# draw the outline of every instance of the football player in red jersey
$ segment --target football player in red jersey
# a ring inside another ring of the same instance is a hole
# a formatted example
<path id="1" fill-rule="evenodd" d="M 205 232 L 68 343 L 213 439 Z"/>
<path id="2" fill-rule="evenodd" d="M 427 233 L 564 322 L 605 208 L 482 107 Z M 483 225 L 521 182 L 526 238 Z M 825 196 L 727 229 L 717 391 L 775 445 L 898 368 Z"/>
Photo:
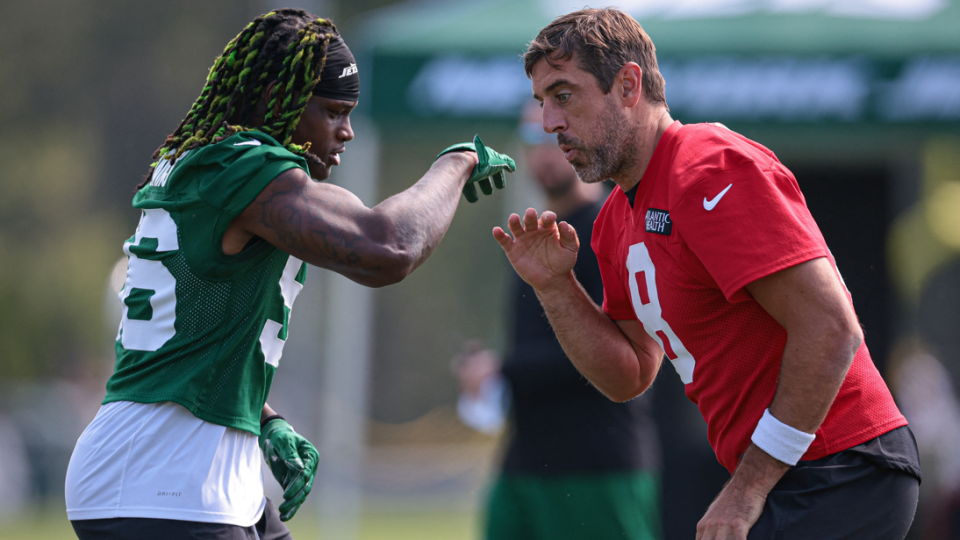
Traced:
<path id="1" fill-rule="evenodd" d="M 559 17 L 541 31 L 525 53 L 525 68 L 544 111 L 543 130 L 557 135 L 558 144 L 582 181 L 592 183 L 611 178 L 617 183 L 595 223 L 592 241 L 604 282 L 604 304 L 598 307 L 577 283 L 572 271 L 580 241 L 574 229 L 550 212 L 509 216 L 509 235 L 499 227 L 492 232 L 520 276 L 535 289 L 566 352 L 578 369 L 602 392 L 615 401 L 630 400 L 651 386 L 664 355 L 670 360 L 708 424 L 708 436 L 719 460 L 733 475 L 697 526 L 697 539 L 834 538 L 903 539 L 916 509 L 920 471 L 915 441 L 871 359 L 848 291 L 792 174 L 765 148 L 717 124 L 682 125 L 670 116 L 652 42 L 637 22 L 620 11 L 587 9 Z"/>

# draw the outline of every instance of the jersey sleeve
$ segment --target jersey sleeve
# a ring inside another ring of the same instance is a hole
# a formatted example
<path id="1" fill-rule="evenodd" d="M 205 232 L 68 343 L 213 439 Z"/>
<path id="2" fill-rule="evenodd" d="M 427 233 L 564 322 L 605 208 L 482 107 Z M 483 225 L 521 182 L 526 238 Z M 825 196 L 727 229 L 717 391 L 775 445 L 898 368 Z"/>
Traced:
<path id="1" fill-rule="evenodd" d="M 257 132 L 243 132 L 231 137 L 205 152 L 194 166 L 216 172 L 203 175 L 199 187 L 200 196 L 209 204 L 223 212 L 230 219 L 242 213 L 246 208 L 273 179 L 291 168 L 298 167 L 309 173 L 306 162 L 303 158 L 292 153 L 268 136 Z"/>
<path id="2" fill-rule="evenodd" d="M 619 241 L 619 235 L 612 223 L 618 213 L 620 205 L 612 198 L 618 195 L 623 195 L 616 188 L 601 211 L 594 225 L 591 241 L 591 247 L 596 255 L 603 287 L 603 298 L 602 309 L 612 320 L 625 320 L 636 319 L 636 315 L 622 274 L 625 269 L 623 265 L 618 263 L 619 258 L 617 249 Z"/>
<path id="3" fill-rule="evenodd" d="M 218 143 L 198 149 L 174 169 L 170 182 L 173 186 L 165 204 L 174 211 L 186 261 L 196 274 L 211 279 L 227 279 L 260 263 L 276 248 L 264 241 L 255 240 L 239 254 L 227 255 L 222 252 L 223 236 L 235 218 L 245 210 L 274 178 L 295 166 L 307 170 L 306 160 L 287 150 L 270 136 L 259 132 L 241 132 Z"/>
<path id="4" fill-rule="evenodd" d="M 698 181 L 683 193 L 674 211 L 674 224 L 690 248 L 720 288 L 728 301 L 737 302 L 750 298 L 744 287 L 755 280 L 812 259 L 829 255 L 825 241 L 807 207 L 803 196 L 793 175 L 777 161 L 771 162 L 764 168 L 756 161 L 749 160 L 734 169 L 719 172 Z"/>

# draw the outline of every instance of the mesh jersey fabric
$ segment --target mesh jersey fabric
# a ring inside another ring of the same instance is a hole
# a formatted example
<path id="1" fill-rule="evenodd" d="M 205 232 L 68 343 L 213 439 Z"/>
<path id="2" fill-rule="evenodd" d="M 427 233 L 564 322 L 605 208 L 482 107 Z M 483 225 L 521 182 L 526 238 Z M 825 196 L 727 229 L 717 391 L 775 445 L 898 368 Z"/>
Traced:
<path id="1" fill-rule="evenodd" d="M 513 272 L 510 301 L 512 338 L 501 370 L 510 387 L 512 399 L 511 417 L 512 427 L 503 465 L 504 472 L 514 474 L 552 475 L 564 473 L 590 473 L 657 469 L 659 460 L 657 435 L 651 415 L 650 395 L 645 395 L 625 403 L 615 403 L 601 394 L 577 371 L 562 349 L 533 289 Z M 589 246 L 582 245 L 574 270 L 577 278 L 596 303 L 602 301 L 602 283 L 595 255 Z M 588 238 L 601 205 L 599 201 L 583 207 L 563 218 L 577 230 L 581 237 Z"/>
<path id="2" fill-rule="evenodd" d="M 132 205 L 144 212 L 136 232 L 123 246 L 128 258 L 127 278 L 120 295 L 124 313 L 116 339 L 116 371 L 109 379 L 104 403 L 123 400 L 144 403 L 170 401 L 180 404 L 200 419 L 259 435 L 259 419 L 286 339 L 290 309 L 306 278 L 306 264 L 258 238 L 237 255 L 223 254 L 222 237 L 231 223 L 277 175 L 297 166 L 306 171 L 306 160 L 288 151 L 268 135 L 258 132 L 241 132 L 219 142 L 183 154 L 174 165 L 162 160 L 155 169 L 150 182 L 135 195 Z"/>
<path id="3" fill-rule="evenodd" d="M 821 256 L 835 263 L 792 175 L 768 149 L 717 124 L 682 125 L 675 121 L 663 134 L 640 183 L 632 207 L 621 189 L 610 194 L 595 224 L 592 245 L 598 256 L 604 287 L 603 310 L 615 320 L 637 319 L 661 346 L 682 379 L 687 397 L 696 403 L 708 425 L 708 437 L 720 463 L 732 473 L 748 445 L 755 426 L 773 399 L 787 333 L 743 288 L 756 279 Z M 803 460 L 816 459 L 851 447 L 906 424 L 863 344 L 857 352 L 841 389 Z"/>

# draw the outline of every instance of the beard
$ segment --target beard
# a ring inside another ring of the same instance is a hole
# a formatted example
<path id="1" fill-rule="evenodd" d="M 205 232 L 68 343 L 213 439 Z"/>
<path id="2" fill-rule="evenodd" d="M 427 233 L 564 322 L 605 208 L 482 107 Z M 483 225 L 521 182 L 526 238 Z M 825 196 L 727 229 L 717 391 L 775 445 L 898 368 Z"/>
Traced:
<path id="1" fill-rule="evenodd" d="M 579 139 L 567 136 L 563 133 L 557 133 L 558 143 L 573 146 L 579 151 L 577 157 L 570 162 L 580 180 L 588 184 L 597 183 L 612 177 L 635 161 L 638 134 L 636 129 L 629 126 L 626 116 L 616 109 L 612 100 L 607 100 L 607 106 L 599 117 L 597 124 L 603 127 L 597 145 L 588 146 Z"/>

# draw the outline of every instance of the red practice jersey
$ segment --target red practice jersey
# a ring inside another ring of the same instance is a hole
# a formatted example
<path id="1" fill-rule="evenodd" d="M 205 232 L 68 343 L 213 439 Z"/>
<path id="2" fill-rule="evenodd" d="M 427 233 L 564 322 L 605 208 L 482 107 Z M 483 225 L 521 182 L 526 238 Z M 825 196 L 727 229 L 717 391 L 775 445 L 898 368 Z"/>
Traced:
<path id="1" fill-rule="evenodd" d="M 744 289 L 747 284 L 778 271 L 822 256 L 835 263 L 792 175 L 768 149 L 717 124 L 682 125 L 675 121 L 663 134 L 637 190 L 633 208 L 622 189 L 611 193 L 596 221 L 591 244 L 598 257 L 604 288 L 603 310 L 614 320 L 637 319 L 659 344 L 680 375 L 688 397 L 696 403 L 708 425 L 708 437 L 720 463 L 733 472 L 761 416 L 773 400 L 787 333 Z M 802 460 L 813 460 L 846 449 L 907 424 L 875 366 L 865 344 L 860 347 L 832 407 Z"/>

